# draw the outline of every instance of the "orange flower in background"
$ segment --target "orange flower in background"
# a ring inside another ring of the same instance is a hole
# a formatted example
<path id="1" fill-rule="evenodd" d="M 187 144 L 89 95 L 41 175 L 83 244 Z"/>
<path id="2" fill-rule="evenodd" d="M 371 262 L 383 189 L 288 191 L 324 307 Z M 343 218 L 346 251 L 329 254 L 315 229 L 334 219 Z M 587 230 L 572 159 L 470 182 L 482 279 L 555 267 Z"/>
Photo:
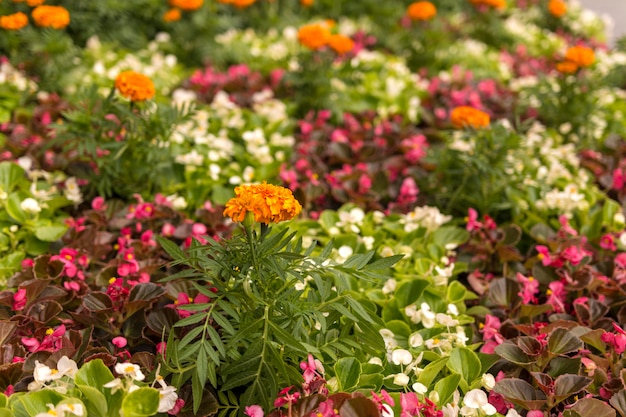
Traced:
<path id="1" fill-rule="evenodd" d="M 305 7 L 309 7 L 313 5 L 314 1 L 315 0 L 300 0 L 300 4 Z"/>
<path id="2" fill-rule="evenodd" d="M 62 29 L 69 25 L 70 21 L 70 15 L 67 9 L 61 6 L 57 6 L 41 5 L 32 10 L 32 18 L 37 26 L 58 29 Z"/>
<path id="3" fill-rule="evenodd" d="M 328 42 L 328 46 L 336 52 L 337 54 L 342 55 L 349 52 L 353 49 L 355 45 L 353 40 L 349 37 L 341 34 L 334 34 L 329 37 Z"/>
<path id="4" fill-rule="evenodd" d="M 7 30 L 18 30 L 24 27 L 28 24 L 28 19 L 27 15 L 21 12 L 18 12 L 13 14 L 2 16 L 0 16 L 0 28 Z"/>
<path id="5" fill-rule="evenodd" d="M 290 190 L 284 187 L 268 184 L 264 182 L 263 184 L 249 185 L 242 185 L 235 188 L 235 197 L 229 200 L 226 204 L 223 214 L 229 217 L 236 222 L 242 222 L 248 212 L 253 213 L 256 222 L 268 224 L 292 219 L 300 213 L 303 208 L 295 198 Z"/>
<path id="6" fill-rule="evenodd" d="M 181 19 L 181 13 L 180 9 L 174 8 L 171 9 L 164 13 L 163 18 L 164 22 L 170 22 L 177 21 Z"/>
<path id="7" fill-rule="evenodd" d="M 436 7 L 430 2 L 426 1 L 418 1 L 418 2 L 411 3 L 407 9 L 407 14 L 411 20 L 418 21 L 424 21 L 432 19 L 436 15 L 437 11 Z"/>
<path id="8" fill-rule="evenodd" d="M 312 24 L 308 24 L 301 27 L 298 31 L 298 39 L 301 44 L 313 50 L 319 49 L 327 45 L 331 34 L 327 26 L 319 23 Z"/>
<path id="9" fill-rule="evenodd" d="M 591 48 L 583 46 L 574 46 L 569 48 L 568 48 L 565 54 L 565 60 L 573 63 L 580 67 L 587 67 L 593 64 L 595 60 L 595 56 L 594 52 Z"/>
<path id="10" fill-rule="evenodd" d="M 486 113 L 480 110 L 470 106 L 460 106 L 453 109 L 450 114 L 450 118 L 452 125 L 456 128 L 472 127 L 473 128 L 480 128 L 489 126 L 490 122 L 490 116 Z"/>
<path id="11" fill-rule="evenodd" d="M 562 17 L 567 11 L 567 6 L 564 1 L 560 0 L 550 0 L 548 4 L 548 10 L 551 15 L 558 18 Z"/>
<path id="12" fill-rule="evenodd" d="M 230 3 L 234 5 L 236 7 L 241 9 L 246 8 L 250 6 L 256 2 L 256 0 L 231 0 L 231 2 Z"/>
<path id="13" fill-rule="evenodd" d="M 169 3 L 172 7 L 187 11 L 193 11 L 199 9 L 203 4 L 204 0 L 169 0 Z"/>
<path id="14" fill-rule="evenodd" d="M 473 5 L 478 6 L 482 5 L 486 6 L 491 7 L 495 9 L 504 9 L 506 6 L 506 0 L 470 0 Z"/>
<path id="15" fill-rule="evenodd" d="M 143 101 L 152 98 L 155 94 L 155 88 L 151 79 L 144 75 L 133 71 L 126 71 L 120 73 L 115 80 L 115 86 L 123 96 L 134 102 L 139 101 Z"/>
<path id="16" fill-rule="evenodd" d="M 19 3 L 26 2 L 28 6 L 33 7 L 38 6 L 44 3 L 46 1 L 44 0 L 13 0 L 14 3 Z"/>
<path id="17" fill-rule="evenodd" d="M 556 70 L 562 73 L 567 74 L 573 73 L 577 71 L 579 67 L 575 63 L 568 61 L 564 61 L 556 64 Z"/>

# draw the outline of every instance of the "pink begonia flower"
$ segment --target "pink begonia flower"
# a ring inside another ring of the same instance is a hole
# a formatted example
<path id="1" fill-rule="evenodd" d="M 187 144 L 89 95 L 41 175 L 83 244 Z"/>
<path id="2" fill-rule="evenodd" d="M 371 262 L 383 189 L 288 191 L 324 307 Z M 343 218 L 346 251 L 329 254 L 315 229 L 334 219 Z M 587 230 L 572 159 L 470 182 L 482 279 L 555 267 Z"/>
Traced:
<path id="1" fill-rule="evenodd" d="M 466 219 L 467 223 L 466 228 L 466 230 L 470 232 L 472 231 L 479 230 L 483 227 L 482 223 L 478 221 L 478 214 L 476 210 L 472 208 L 468 208 L 468 215 Z"/>
<path id="2" fill-rule="evenodd" d="M 518 294 L 522 299 L 523 304 L 537 303 L 537 299 L 535 296 L 539 291 L 539 282 L 531 276 L 532 277 L 527 277 L 522 274 L 518 272 L 516 276 L 517 281 L 522 285 L 522 290 Z"/>
<path id="3" fill-rule="evenodd" d="M 604 332 L 601 336 L 601 340 L 610 345 L 614 349 L 617 354 L 622 354 L 626 349 L 626 332 L 613 322 L 613 326 L 617 333 Z"/>
<path id="4" fill-rule="evenodd" d="M 417 163 L 426 156 L 426 151 L 428 147 L 428 144 L 424 135 L 418 134 L 402 140 L 401 145 L 404 150 L 404 157 L 408 162 L 413 164 Z"/>
<path id="5" fill-rule="evenodd" d="M 26 295 L 27 293 L 26 289 L 22 288 L 19 288 L 13 296 L 13 300 L 12 309 L 14 311 L 19 311 L 25 308 L 25 307 L 27 303 L 27 299 Z"/>
<path id="6" fill-rule="evenodd" d="M 292 404 L 296 402 L 300 397 L 300 393 L 297 392 L 290 395 L 289 391 L 294 387 L 290 386 L 285 388 L 278 393 L 278 396 L 274 402 L 274 407 L 279 408 L 287 404 Z"/>
<path id="7" fill-rule="evenodd" d="M 564 303 L 566 299 L 567 295 L 567 291 L 565 289 L 564 283 L 560 281 L 554 281 L 549 284 L 547 292 L 548 297 L 546 302 L 551 305 L 554 312 L 559 313 L 565 312 L 565 307 Z"/>
<path id="8" fill-rule="evenodd" d="M 561 225 L 562 229 L 561 230 L 573 236 L 577 236 L 578 232 L 569 225 L 569 220 L 565 215 L 561 215 L 560 217 L 559 215 L 559 221 Z"/>
<path id="9" fill-rule="evenodd" d="M 544 417 L 545 415 L 543 411 L 539 410 L 531 410 L 527 413 L 526 417 Z"/>
<path id="10" fill-rule="evenodd" d="M 165 237 L 172 237 L 176 229 L 173 225 L 169 223 L 165 223 L 162 227 L 161 231 L 161 235 Z"/>
<path id="11" fill-rule="evenodd" d="M 585 368 L 585 372 L 587 372 L 587 375 L 591 377 L 594 375 L 596 368 L 597 370 L 597 366 L 596 362 L 588 358 L 581 358 L 581 361 Z"/>
<path id="12" fill-rule="evenodd" d="M 411 204 L 417 200 L 417 195 L 419 194 L 419 190 L 415 181 L 412 177 L 406 177 L 401 184 L 400 191 L 397 201 L 400 204 Z"/>
<path id="13" fill-rule="evenodd" d="M 615 236 L 611 234 L 604 234 L 601 238 L 599 244 L 600 247 L 606 250 L 612 251 L 616 251 L 617 249 L 616 241 L 615 240 Z"/>
<path id="14" fill-rule="evenodd" d="M 548 247 L 543 245 L 536 245 L 535 248 L 538 253 L 537 258 L 541 261 L 544 266 L 552 266 L 556 268 L 559 268 L 563 266 L 563 261 L 559 258 L 551 255 Z"/>
<path id="15" fill-rule="evenodd" d="M 581 248 L 577 246 L 573 245 L 568 247 L 561 252 L 561 256 L 564 260 L 568 261 L 571 265 L 576 266 L 587 256 L 591 256 L 592 253 Z"/>
<path id="16" fill-rule="evenodd" d="M 341 416 L 337 413 L 332 399 L 328 399 L 325 401 L 321 402 L 318 406 L 318 412 L 314 415 L 317 417 L 337 417 Z"/>
<path id="17" fill-rule="evenodd" d="M 365 173 L 363 173 L 360 177 L 358 181 L 358 185 L 359 185 L 358 191 L 360 194 L 364 194 L 370 191 L 371 188 L 373 183 L 372 179 Z"/>
<path id="18" fill-rule="evenodd" d="M 118 348 L 124 348 L 127 344 L 128 343 L 126 338 L 121 336 L 119 336 L 112 339 L 112 344 Z"/>
<path id="19" fill-rule="evenodd" d="M 612 179 L 612 184 L 611 188 L 615 190 L 620 190 L 624 187 L 625 181 L 624 171 L 620 168 L 616 168 L 613 172 Z"/>
<path id="20" fill-rule="evenodd" d="M 31 338 L 25 337 L 21 338 L 21 342 L 26 348 L 29 352 L 48 351 L 55 351 L 61 348 L 62 342 L 62 338 L 66 331 L 65 325 L 61 325 L 54 329 L 49 329 L 41 342 L 35 338 Z"/>
<path id="21" fill-rule="evenodd" d="M 261 406 L 257 405 L 253 405 L 249 406 L 246 406 L 245 409 L 244 414 L 245 414 L 249 417 L 264 417 L 264 412 Z"/>
<path id="22" fill-rule="evenodd" d="M 626 268 L 626 252 L 621 252 L 623 253 L 619 253 L 614 259 L 614 264 L 621 268 Z"/>
<path id="23" fill-rule="evenodd" d="M 92 209 L 96 211 L 102 211 L 106 209 L 105 199 L 103 197 L 99 196 L 93 199 L 91 205 Z"/>
<path id="24" fill-rule="evenodd" d="M 401 417 L 411 417 L 415 416 L 420 415 L 419 411 L 420 405 L 419 398 L 415 392 L 411 392 L 407 393 L 401 393 L 400 395 L 401 413 Z"/>
<path id="25" fill-rule="evenodd" d="M 488 314 L 485 317 L 485 322 L 481 327 L 479 331 L 483 334 L 483 340 L 497 339 L 501 339 L 500 342 L 504 340 L 503 339 L 499 332 L 500 326 L 501 328 L 501 323 L 498 317 Z"/>

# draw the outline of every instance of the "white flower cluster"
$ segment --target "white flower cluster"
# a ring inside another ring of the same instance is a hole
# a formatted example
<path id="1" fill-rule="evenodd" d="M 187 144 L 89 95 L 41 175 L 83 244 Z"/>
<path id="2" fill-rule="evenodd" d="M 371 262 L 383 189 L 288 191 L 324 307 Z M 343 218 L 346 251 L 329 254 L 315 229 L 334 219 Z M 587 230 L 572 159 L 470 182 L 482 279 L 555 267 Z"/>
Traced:
<path id="1" fill-rule="evenodd" d="M 452 219 L 452 216 L 442 214 L 437 207 L 421 206 L 414 209 L 414 210 L 402 216 L 400 223 L 404 224 L 404 229 L 407 233 L 413 231 L 420 227 L 425 228 L 428 232 L 432 232 L 438 229 L 442 225 L 448 222 Z"/>

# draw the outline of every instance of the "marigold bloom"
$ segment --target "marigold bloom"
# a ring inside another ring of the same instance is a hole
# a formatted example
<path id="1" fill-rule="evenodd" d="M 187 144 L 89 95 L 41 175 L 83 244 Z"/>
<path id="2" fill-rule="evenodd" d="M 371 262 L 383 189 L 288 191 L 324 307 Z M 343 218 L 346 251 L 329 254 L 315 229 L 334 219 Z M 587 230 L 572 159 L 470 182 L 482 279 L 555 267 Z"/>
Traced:
<path id="1" fill-rule="evenodd" d="M 180 9 L 174 8 L 171 9 L 164 13 L 163 18 L 164 22 L 170 22 L 177 21 L 181 19 L 181 13 Z"/>
<path id="2" fill-rule="evenodd" d="M 193 11 L 199 9 L 203 4 L 204 0 L 169 0 L 169 5 L 174 8 L 178 8 L 182 10 L 189 11 Z"/>
<path id="3" fill-rule="evenodd" d="M 418 21 L 424 21 L 432 19 L 436 15 L 437 11 L 436 7 L 432 3 L 428 1 L 419 1 L 413 3 L 408 6 L 407 10 L 407 14 L 411 20 Z"/>
<path id="4" fill-rule="evenodd" d="M 328 46 L 336 52 L 337 54 L 342 55 L 346 53 L 351 51 L 355 45 L 353 40 L 349 37 L 345 35 L 339 34 L 334 34 L 329 37 L 328 42 Z"/>
<path id="5" fill-rule="evenodd" d="M 0 28 L 7 30 L 18 30 L 24 27 L 28 24 L 28 19 L 27 15 L 21 12 L 18 12 L 13 14 L 2 16 L 0 16 Z"/>
<path id="6" fill-rule="evenodd" d="M 548 10 L 551 15 L 558 18 L 562 17 L 567 11 L 567 6 L 564 1 L 560 0 L 550 0 L 548 4 Z"/>
<path id="7" fill-rule="evenodd" d="M 56 6 L 42 5 L 36 7 L 32 12 L 32 18 L 37 26 L 58 29 L 62 29 L 69 25 L 70 21 L 70 15 L 67 9 L 61 6 Z"/>
<path id="8" fill-rule="evenodd" d="M 574 63 L 570 61 L 564 61 L 556 64 L 556 70 L 562 73 L 567 74 L 573 73 L 577 71 L 579 67 Z"/>
<path id="9" fill-rule="evenodd" d="M 506 6 L 506 1 L 504 0 L 470 0 L 473 5 L 478 6 L 482 5 L 490 7 L 497 9 L 504 9 Z"/>
<path id="10" fill-rule="evenodd" d="M 490 116 L 486 113 L 480 110 L 470 106 L 460 106 L 453 109 L 450 114 L 450 121 L 455 128 L 462 128 L 467 127 L 480 128 L 489 126 L 490 122 Z"/>
<path id="11" fill-rule="evenodd" d="M 593 64 L 595 60 L 595 56 L 594 52 L 591 48 L 583 46 L 574 46 L 567 49 L 565 56 L 565 60 L 573 63 L 581 67 L 587 67 Z"/>
<path id="12" fill-rule="evenodd" d="M 309 7 L 313 5 L 314 1 L 315 0 L 300 0 L 300 4 L 305 7 Z"/>
<path id="13" fill-rule="evenodd" d="M 236 7 L 241 9 L 246 8 L 250 6 L 256 2 L 256 0 L 232 0 L 230 3 L 234 5 Z"/>
<path id="14" fill-rule="evenodd" d="M 38 6 L 44 3 L 46 1 L 44 0 L 13 0 L 14 3 L 19 3 L 26 2 L 28 6 L 33 7 Z"/>
<path id="15" fill-rule="evenodd" d="M 132 101 L 143 101 L 152 98 L 155 94 L 155 88 L 151 79 L 144 75 L 133 71 L 123 71 L 115 78 L 115 86 L 124 97 L 128 98 Z"/>
<path id="16" fill-rule="evenodd" d="M 327 45 L 331 34 L 327 26 L 319 23 L 312 24 L 308 24 L 301 27 L 298 31 L 298 39 L 301 44 L 313 50 L 319 49 Z"/>
<path id="17" fill-rule="evenodd" d="M 289 189 L 280 186 L 265 183 L 253 185 L 242 185 L 235 188 L 236 197 L 229 200 L 226 204 L 223 214 L 229 217 L 236 222 L 243 222 L 247 212 L 253 213 L 256 222 L 268 224 L 292 219 L 301 212 L 302 207 Z"/>

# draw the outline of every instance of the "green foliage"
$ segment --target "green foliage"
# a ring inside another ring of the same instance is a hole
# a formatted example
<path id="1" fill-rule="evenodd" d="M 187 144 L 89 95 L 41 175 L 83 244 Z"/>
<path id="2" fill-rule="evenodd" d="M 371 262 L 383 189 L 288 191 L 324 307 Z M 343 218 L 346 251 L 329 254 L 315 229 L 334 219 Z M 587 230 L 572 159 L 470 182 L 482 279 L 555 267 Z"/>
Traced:
<path id="1" fill-rule="evenodd" d="M 376 269 L 393 263 L 376 261 L 373 252 L 353 255 L 342 264 L 336 264 L 329 260 L 331 245 L 316 256 L 311 256 L 312 247 L 304 252 L 301 241 L 286 228 L 278 232 L 261 224 L 261 229 L 246 228 L 227 242 L 210 242 L 203 246 L 194 243 L 187 254 L 171 243 L 161 239 L 161 243 L 186 275 L 191 269 L 194 288 L 208 298 L 209 302 L 179 307 L 193 314 L 176 322 L 177 333 L 169 336 L 167 370 L 180 383 L 190 380 L 195 394 L 200 394 L 206 382 L 222 393 L 235 392 L 240 394 L 239 406 L 259 403 L 267 407 L 280 388 L 301 382 L 301 377 L 294 367 L 310 353 L 336 362 L 335 375 L 342 389 L 355 389 L 359 380 L 361 361 L 380 350 L 383 345 L 377 330 L 381 323 L 368 303 L 350 289 L 349 280 L 377 276 Z M 194 395 L 194 408 L 199 407 L 202 395 Z"/>

